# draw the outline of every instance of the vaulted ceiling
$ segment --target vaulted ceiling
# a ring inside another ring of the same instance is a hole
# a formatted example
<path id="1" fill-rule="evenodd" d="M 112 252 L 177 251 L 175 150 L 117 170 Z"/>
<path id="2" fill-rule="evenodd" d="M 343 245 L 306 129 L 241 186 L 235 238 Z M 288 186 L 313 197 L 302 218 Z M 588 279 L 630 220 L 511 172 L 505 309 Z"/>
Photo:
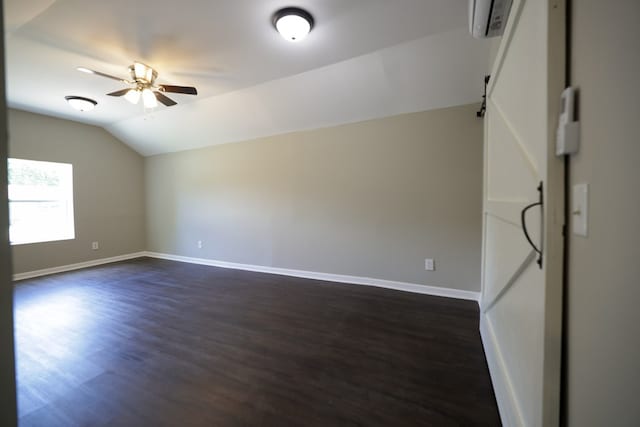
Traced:
<path id="1" fill-rule="evenodd" d="M 145 156 L 272 135 L 479 101 L 482 93 L 482 78 L 487 68 L 489 43 L 471 38 L 467 32 L 467 1 L 461 0 L 221 0 L 4 0 L 8 105 L 12 107 L 101 126 Z M 123 83 L 76 71 L 80 66 L 127 78 L 127 67 L 136 60 L 149 64 L 159 71 L 158 83 L 197 86 L 199 96 L 171 95 L 180 104 L 148 110 L 104 94 L 126 87 Z M 271 17 L 276 10 L 293 4 L 312 12 L 316 25 L 306 41 L 292 44 L 282 39 L 272 26 Z M 93 98 L 99 103 L 92 112 L 76 112 L 64 101 L 67 94 Z"/>

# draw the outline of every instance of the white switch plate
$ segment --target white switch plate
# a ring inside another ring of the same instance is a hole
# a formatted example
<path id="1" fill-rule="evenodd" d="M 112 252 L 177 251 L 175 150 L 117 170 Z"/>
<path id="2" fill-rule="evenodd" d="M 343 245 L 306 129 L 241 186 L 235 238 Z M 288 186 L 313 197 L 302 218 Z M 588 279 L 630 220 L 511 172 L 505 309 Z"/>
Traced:
<path id="1" fill-rule="evenodd" d="M 99 243 L 98 241 L 94 241 L 93 243 L 92 241 L 92 250 L 98 250 L 99 248 Z"/>
<path id="2" fill-rule="evenodd" d="M 434 259 L 430 259 L 429 258 L 425 259 L 425 270 L 430 271 L 434 271 L 435 269 Z"/>
<path id="3" fill-rule="evenodd" d="M 588 184 L 580 184 L 574 185 L 572 189 L 571 212 L 572 228 L 573 234 L 581 236 L 587 237 L 588 233 Z"/>
<path id="4" fill-rule="evenodd" d="M 197 243 L 197 248 L 201 249 L 203 246 L 203 244 L 201 240 L 198 240 Z"/>

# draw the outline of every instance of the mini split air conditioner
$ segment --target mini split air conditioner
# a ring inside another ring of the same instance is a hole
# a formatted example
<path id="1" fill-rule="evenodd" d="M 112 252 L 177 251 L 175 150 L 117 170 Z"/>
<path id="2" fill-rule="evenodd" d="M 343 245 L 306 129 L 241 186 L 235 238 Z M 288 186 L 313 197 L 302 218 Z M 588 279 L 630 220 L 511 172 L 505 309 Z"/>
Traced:
<path id="1" fill-rule="evenodd" d="M 512 0 L 469 0 L 469 28 L 470 32 L 474 38 L 488 38 L 502 35 L 504 31 L 512 4 Z"/>

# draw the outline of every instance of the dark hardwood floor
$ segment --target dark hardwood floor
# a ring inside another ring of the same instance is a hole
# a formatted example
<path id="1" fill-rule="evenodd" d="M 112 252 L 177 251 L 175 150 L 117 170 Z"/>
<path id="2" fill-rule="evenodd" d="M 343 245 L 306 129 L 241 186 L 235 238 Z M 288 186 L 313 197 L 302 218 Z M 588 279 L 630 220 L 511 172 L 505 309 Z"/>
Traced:
<path id="1" fill-rule="evenodd" d="M 436 426 L 499 425 L 499 418 L 478 331 L 478 306 L 473 302 L 420 295 L 363 286 L 355 286 L 142 258 L 137 260 L 17 282 L 15 296 L 19 407 L 20 425 L 27 426 L 359 426 Z"/>

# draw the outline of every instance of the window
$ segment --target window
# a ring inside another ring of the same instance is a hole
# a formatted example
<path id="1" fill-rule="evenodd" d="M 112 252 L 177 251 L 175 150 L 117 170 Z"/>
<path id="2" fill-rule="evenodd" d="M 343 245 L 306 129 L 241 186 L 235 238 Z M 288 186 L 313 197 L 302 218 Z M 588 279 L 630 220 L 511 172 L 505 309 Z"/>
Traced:
<path id="1" fill-rule="evenodd" d="M 10 221 L 9 235 L 11 244 L 20 244 L 73 239 L 75 237 L 73 205 L 73 173 L 71 164 L 27 160 L 8 158 L 8 190 Z"/>

